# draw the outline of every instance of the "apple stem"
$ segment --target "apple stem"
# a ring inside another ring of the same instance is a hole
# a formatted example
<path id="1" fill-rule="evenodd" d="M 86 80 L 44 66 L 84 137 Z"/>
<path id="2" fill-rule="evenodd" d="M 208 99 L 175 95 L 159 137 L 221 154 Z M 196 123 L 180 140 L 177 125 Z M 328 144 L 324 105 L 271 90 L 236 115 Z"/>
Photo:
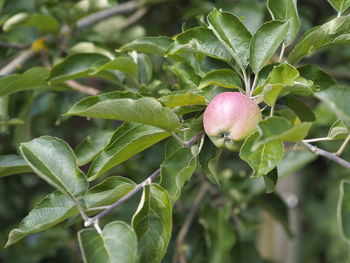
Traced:
<path id="1" fill-rule="evenodd" d="M 203 136 L 203 132 L 201 132 L 187 141 L 183 141 L 180 137 L 173 132 L 171 132 L 172 136 L 184 147 L 186 148 L 192 145 L 193 145 L 193 143 L 197 141 Z"/>
<path id="2" fill-rule="evenodd" d="M 338 150 L 335 154 L 338 156 L 341 155 L 346 147 L 350 140 L 350 134 L 349 134 Z"/>
<path id="3" fill-rule="evenodd" d="M 250 91 L 249 96 L 252 97 L 257 84 L 258 74 L 259 73 L 256 73 L 254 79 L 251 90 Z"/>
<path id="4" fill-rule="evenodd" d="M 282 61 L 286 46 L 284 43 L 282 45 L 280 54 L 279 59 L 279 63 L 283 62 Z"/>

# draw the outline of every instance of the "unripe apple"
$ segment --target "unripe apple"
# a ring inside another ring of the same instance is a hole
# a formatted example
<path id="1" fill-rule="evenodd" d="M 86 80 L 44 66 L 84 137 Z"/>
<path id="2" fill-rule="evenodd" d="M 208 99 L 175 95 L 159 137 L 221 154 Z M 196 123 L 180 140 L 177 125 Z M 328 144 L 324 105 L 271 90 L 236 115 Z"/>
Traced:
<path id="1" fill-rule="evenodd" d="M 218 147 L 225 147 L 232 149 L 234 145 L 234 141 L 238 141 L 242 140 L 252 133 L 256 129 L 256 125 L 262 118 L 260 109 L 256 102 L 255 102 L 245 95 L 239 92 L 223 92 L 218 95 L 210 102 L 205 111 L 203 120 L 204 130 L 214 144 Z"/>

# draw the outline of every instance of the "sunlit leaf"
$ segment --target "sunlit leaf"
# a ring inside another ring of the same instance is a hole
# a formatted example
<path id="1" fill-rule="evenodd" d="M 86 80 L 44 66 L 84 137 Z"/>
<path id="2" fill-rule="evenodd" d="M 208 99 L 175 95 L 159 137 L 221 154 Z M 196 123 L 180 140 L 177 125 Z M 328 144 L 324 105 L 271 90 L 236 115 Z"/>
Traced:
<path id="1" fill-rule="evenodd" d="M 250 66 L 255 74 L 259 72 L 269 60 L 278 48 L 285 38 L 288 32 L 289 26 L 289 22 L 271 21 L 262 25 L 255 34 L 252 39 L 250 46 Z"/>
<path id="2" fill-rule="evenodd" d="M 220 42 L 215 35 L 210 29 L 202 27 L 197 27 L 186 31 L 176 36 L 175 42 L 169 47 L 168 54 L 175 54 L 185 52 L 192 52 L 201 53 L 214 58 L 228 62 L 232 61 L 232 57 L 228 51 Z"/>
<path id="3" fill-rule="evenodd" d="M 283 156 L 284 150 L 284 146 L 282 140 L 274 140 L 267 143 L 259 146 L 258 148 L 253 150 L 254 145 L 259 136 L 257 132 L 248 137 L 245 141 L 241 148 L 240 153 L 240 157 L 250 165 L 253 170 L 252 177 L 257 177 L 265 175 L 271 171 L 272 169 L 276 167 L 281 160 Z"/>
<path id="4" fill-rule="evenodd" d="M 125 92 L 112 92 L 99 95 L 87 97 L 74 105 L 66 115 L 75 115 L 96 118 L 101 118 L 127 121 L 151 125 L 167 130 L 174 130 L 180 127 L 180 122 L 175 113 L 168 108 L 162 106 L 156 99 L 149 97 L 143 97 L 137 93 Z"/>
<path id="5" fill-rule="evenodd" d="M 286 45 L 290 45 L 293 41 L 295 38 L 298 32 L 300 24 L 299 19 L 297 7 L 297 1 L 295 0 L 268 0 L 267 5 L 269 11 L 272 17 L 272 19 L 276 20 L 285 21 L 290 21 L 290 25 L 285 41 Z"/>
<path id="6" fill-rule="evenodd" d="M 294 64 L 298 62 L 303 58 L 308 55 L 318 50 L 323 47 L 336 44 L 343 44 L 345 40 L 348 44 L 348 40 L 344 39 L 342 35 L 350 33 L 350 17 L 346 16 L 347 17 L 342 17 L 336 18 L 320 26 L 315 27 L 306 32 L 302 37 L 289 55 L 288 60 L 290 63 Z"/>
<path id="7" fill-rule="evenodd" d="M 228 69 L 221 69 L 219 70 L 215 70 L 210 72 L 206 74 L 204 78 L 202 79 L 198 88 L 202 89 L 210 85 L 216 85 L 221 86 L 227 88 L 237 89 L 242 90 L 242 84 L 241 80 L 237 74 L 233 71 Z"/>
<path id="8" fill-rule="evenodd" d="M 121 47 L 118 51 L 123 52 L 136 50 L 134 51 L 164 55 L 166 51 L 172 42 L 172 41 L 169 37 L 165 37 L 161 36 L 163 37 L 146 37 L 138 39 L 135 40 Z"/>
<path id="9" fill-rule="evenodd" d="M 243 23 L 234 15 L 230 13 L 221 11 L 214 9 L 207 17 L 210 27 L 209 27 L 215 34 L 224 46 L 229 50 L 230 54 L 234 57 L 236 61 L 244 67 L 248 66 L 249 54 L 249 47 L 252 36 Z"/>

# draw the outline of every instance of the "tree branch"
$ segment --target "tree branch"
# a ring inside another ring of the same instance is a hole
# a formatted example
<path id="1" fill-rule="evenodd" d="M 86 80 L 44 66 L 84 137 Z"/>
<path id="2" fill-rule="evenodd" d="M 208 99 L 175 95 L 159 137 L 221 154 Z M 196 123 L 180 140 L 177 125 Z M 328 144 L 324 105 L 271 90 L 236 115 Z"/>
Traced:
<path id="1" fill-rule="evenodd" d="M 348 169 L 350 169 L 350 162 L 347 161 L 339 157 L 334 153 L 329 152 L 312 145 L 307 142 L 303 141 L 302 140 L 302 144 L 308 148 L 311 151 L 318 155 L 320 155 L 329 159 L 335 162 Z"/>
<path id="2" fill-rule="evenodd" d="M 161 172 L 161 168 L 159 168 L 147 178 L 142 182 L 136 186 L 133 190 L 129 192 L 124 196 L 106 209 L 93 217 L 86 220 L 85 221 L 84 226 L 87 227 L 98 224 L 99 219 L 100 220 L 107 215 L 113 210 L 118 207 L 137 193 L 145 186 L 151 183 L 152 183 L 153 180 L 159 176 Z M 185 147 L 190 147 L 195 143 L 203 136 L 203 131 L 192 138 L 188 141 L 188 145 Z"/>
<path id="3" fill-rule="evenodd" d="M 3 76 L 8 75 L 14 72 L 19 68 L 21 67 L 30 59 L 35 55 L 35 51 L 31 49 L 27 49 L 21 53 L 1 69 L 0 70 L 0 76 Z"/>
<path id="4" fill-rule="evenodd" d="M 186 260 L 183 254 L 183 245 L 184 241 L 192 223 L 197 212 L 204 198 L 210 187 L 209 183 L 205 181 L 201 186 L 199 190 L 195 200 L 188 215 L 185 220 L 178 235 L 176 242 L 176 250 L 175 255 L 173 261 L 174 263 L 178 261 L 179 258 L 181 263 L 186 263 Z"/>
<path id="5" fill-rule="evenodd" d="M 21 49 L 28 48 L 26 47 L 30 46 L 30 44 L 14 43 L 7 42 L 3 41 L 0 41 L 0 46 L 3 47 L 8 48 Z"/>
<path id="6" fill-rule="evenodd" d="M 96 95 L 100 93 L 100 90 L 94 88 L 89 86 L 83 85 L 73 80 L 69 80 L 65 82 L 68 86 L 75 90 L 88 95 Z"/>
<path id="7" fill-rule="evenodd" d="M 118 25 L 117 26 L 117 30 L 123 30 L 127 28 L 131 25 L 138 21 L 140 19 L 147 13 L 148 9 L 149 8 L 145 7 L 140 9 L 126 19 Z"/>
<path id="8" fill-rule="evenodd" d="M 80 30 L 90 26 L 108 18 L 117 15 L 130 12 L 134 10 L 138 7 L 137 1 L 130 1 L 128 2 L 122 3 L 113 8 L 104 10 L 94 13 L 79 20 L 76 24 L 77 29 Z"/>
<path id="9" fill-rule="evenodd" d="M 134 10 L 139 6 L 136 0 L 133 0 L 128 2 L 122 3 L 115 7 L 110 9 L 104 10 L 94 13 L 79 20 L 76 24 L 76 29 L 80 30 L 93 25 L 103 20 L 113 16 L 130 12 Z M 31 48 L 25 50 L 12 60 L 0 70 L 0 76 L 8 75 L 16 71 L 20 67 L 22 66 L 35 55 L 36 51 Z M 140 11 L 136 17 L 136 11 L 133 18 L 135 21 L 140 18 L 137 17 L 144 14 Z M 50 36 L 46 36 L 45 39 L 47 40 L 51 38 Z"/>

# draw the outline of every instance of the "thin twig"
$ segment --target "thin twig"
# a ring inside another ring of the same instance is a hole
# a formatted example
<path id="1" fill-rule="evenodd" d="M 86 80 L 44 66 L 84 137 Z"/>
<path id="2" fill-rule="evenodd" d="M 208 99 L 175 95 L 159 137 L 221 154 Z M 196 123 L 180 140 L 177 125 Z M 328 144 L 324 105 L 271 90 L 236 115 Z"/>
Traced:
<path id="1" fill-rule="evenodd" d="M 80 30 L 95 24 L 110 17 L 130 12 L 136 9 L 138 5 L 137 6 L 137 1 L 130 1 L 128 2 L 122 3 L 113 8 L 100 11 L 92 14 L 81 19 L 77 21 L 76 26 L 77 29 Z"/>
<path id="2" fill-rule="evenodd" d="M 256 88 L 258 77 L 258 73 L 254 76 L 254 80 L 250 91 L 249 94 L 246 94 L 251 97 L 252 96 L 253 96 L 255 88 Z"/>
<path id="3" fill-rule="evenodd" d="M 181 228 L 176 241 L 176 250 L 175 255 L 172 263 L 176 263 L 179 257 L 181 263 L 185 263 L 187 261 L 186 260 L 183 254 L 183 245 L 184 241 L 192 223 L 197 212 L 198 211 L 203 200 L 210 187 L 209 183 L 205 181 L 201 186 L 201 187 L 198 192 L 198 193 L 189 213 L 186 218 Z"/>
<path id="4" fill-rule="evenodd" d="M 178 135 L 173 132 L 171 132 L 172 136 L 184 147 L 187 148 L 194 144 L 194 142 L 198 141 L 203 135 L 204 133 L 202 132 L 193 137 L 189 140 L 187 141 L 183 141 Z"/>
<path id="5" fill-rule="evenodd" d="M 122 3 L 115 7 L 110 9 L 104 10 L 94 13 L 79 20 L 76 24 L 76 29 L 80 30 L 93 25 L 106 19 L 113 16 L 130 12 L 134 10 L 138 7 L 137 1 L 130 1 L 128 2 Z M 8 75 L 16 71 L 20 67 L 22 66 L 37 53 L 31 48 L 25 50 L 12 60 L 0 70 L 0 76 Z M 47 35 L 49 36 L 43 37 L 47 40 L 51 39 L 51 35 Z"/>
<path id="6" fill-rule="evenodd" d="M 286 46 L 283 42 L 281 49 L 281 50 L 280 54 L 279 59 L 280 64 L 282 61 Z"/>
<path id="7" fill-rule="evenodd" d="M 116 28 L 120 31 L 125 29 L 127 28 L 136 22 L 140 19 L 147 13 L 148 9 L 149 8 L 145 7 L 143 8 L 142 8 L 137 11 L 122 22 L 119 24 L 118 24 Z"/>
<path id="8" fill-rule="evenodd" d="M 303 141 L 302 140 L 302 144 L 308 148 L 311 151 L 317 154 L 327 158 L 335 162 L 348 169 L 350 169 L 350 162 L 347 161 L 339 157 L 334 153 L 329 152 L 312 145 L 307 142 Z"/>
<path id="9" fill-rule="evenodd" d="M 324 141 L 328 141 L 333 140 L 333 138 L 327 137 L 322 137 L 318 138 L 310 139 L 305 139 L 302 141 L 310 143 L 315 142 Z"/>
<path id="10" fill-rule="evenodd" d="M 35 55 L 35 51 L 31 49 L 27 49 L 21 53 L 1 69 L 0 70 L 0 76 L 3 76 L 8 75 L 14 72 L 19 68 L 21 67 L 30 59 Z"/>
<path id="11" fill-rule="evenodd" d="M 133 190 L 129 192 L 124 196 L 112 205 L 105 210 L 93 217 L 86 220 L 84 226 L 88 227 L 92 225 L 97 221 L 98 221 L 107 215 L 113 210 L 118 207 L 126 201 L 132 197 L 142 189 L 145 185 L 149 184 L 149 182 L 153 180 L 159 176 L 161 172 L 161 168 L 157 169 L 154 173 L 141 183 L 136 186 Z"/>
<path id="12" fill-rule="evenodd" d="M 94 88 L 89 86 L 83 85 L 73 80 L 69 80 L 65 82 L 68 86 L 75 90 L 88 95 L 96 95 L 100 93 L 100 90 Z"/>
<path id="13" fill-rule="evenodd" d="M 159 168 L 147 178 L 142 182 L 136 186 L 133 190 L 127 193 L 127 194 L 103 211 L 91 218 L 86 219 L 84 225 L 86 227 L 93 225 L 107 215 L 113 210 L 118 207 L 137 193 L 145 186 L 150 184 L 153 180 L 159 176 L 161 172 L 161 168 Z M 189 140 L 187 146 L 185 147 L 190 147 L 195 143 L 202 137 L 203 133 L 204 132 L 201 132 Z"/>
<path id="14" fill-rule="evenodd" d="M 339 156 L 340 155 L 342 154 L 350 140 L 350 134 L 349 134 L 344 141 L 338 150 L 335 154 Z"/>
<path id="15" fill-rule="evenodd" d="M 22 49 L 26 48 L 30 46 L 30 44 L 14 43 L 2 41 L 0 41 L 0 46 L 3 47 L 7 48 Z"/>

